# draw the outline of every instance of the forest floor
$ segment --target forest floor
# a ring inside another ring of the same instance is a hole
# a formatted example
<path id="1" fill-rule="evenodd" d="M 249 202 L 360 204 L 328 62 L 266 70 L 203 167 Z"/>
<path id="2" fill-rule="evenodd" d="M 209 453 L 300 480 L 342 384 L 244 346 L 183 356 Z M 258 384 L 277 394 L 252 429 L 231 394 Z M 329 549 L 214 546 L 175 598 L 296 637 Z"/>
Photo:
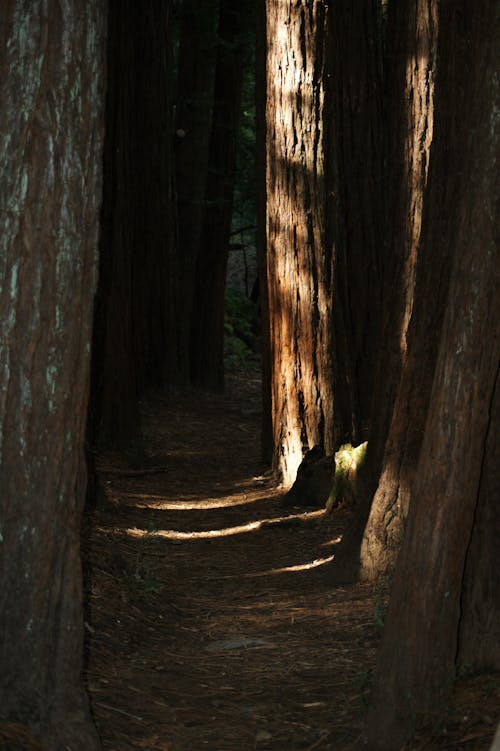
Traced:
<path id="1" fill-rule="evenodd" d="M 83 554 L 88 568 L 87 649 L 87 684 L 104 751 L 290 751 L 345 751 L 363 748 L 363 727 L 386 593 L 375 586 L 356 584 L 331 586 L 335 547 L 349 522 L 349 513 L 282 507 L 282 494 L 259 459 L 260 403 L 258 377 L 232 375 L 224 395 L 181 395 L 172 400 L 156 396 L 143 405 L 143 449 L 135 456 L 106 454 L 97 458 L 105 497 L 87 523 Z M 490 746 L 500 694 L 499 682 L 488 684 L 483 678 L 464 680 L 445 731 L 413 740 L 404 750 L 451 749 L 482 751 Z"/>

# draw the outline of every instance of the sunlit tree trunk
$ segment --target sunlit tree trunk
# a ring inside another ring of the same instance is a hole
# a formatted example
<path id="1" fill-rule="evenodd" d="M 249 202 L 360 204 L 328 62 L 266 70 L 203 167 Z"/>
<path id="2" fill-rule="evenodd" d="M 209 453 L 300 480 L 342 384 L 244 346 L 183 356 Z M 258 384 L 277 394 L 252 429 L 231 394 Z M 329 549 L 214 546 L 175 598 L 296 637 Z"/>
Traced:
<path id="1" fill-rule="evenodd" d="M 175 148 L 179 254 L 178 299 L 177 323 L 178 327 L 178 360 L 181 381 L 188 385 L 190 378 L 190 342 L 191 320 L 196 281 L 197 260 L 202 248 L 202 236 L 213 107 L 219 9 L 219 0 L 184 0 L 181 7 L 181 15 L 175 124 L 176 133 Z"/>
<path id="2" fill-rule="evenodd" d="M 200 250 L 197 255 L 195 291 L 191 316 L 191 377 L 193 383 L 218 390 L 224 387 L 224 293 L 231 227 L 237 142 L 240 116 L 244 65 L 249 63 L 249 35 L 253 20 L 251 3 L 240 0 L 220 0 L 219 36 L 216 67 L 214 100 L 206 191 Z"/>
<path id="3" fill-rule="evenodd" d="M 0 23 L 2 43 L 2 84 L 0 91 L 1 208 L 0 271 L 0 609 L 2 625 L 0 644 L 0 718 L 27 724 L 52 749 L 94 750 L 100 748 L 82 683 L 83 624 L 80 549 L 80 527 L 85 488 L 84 437 L 88 394 L 92 307 L 95 284 L 103 134 L 104 4 L 97 0 L 75 3 L 4 0 L 0 6 Z"/>
<path id="4" fill-rule="evenodd" d="M 331 324 L 333 269 L 331 253 L 325 242 L 324 134 L 323 130 L 325 17 L 324 2 L 300 2 L 267 0 L 267 108 L 266 112 L 267 150 L 266 198 L 267 262 L 274 451 L 274 465 L 286 487 L 293 483 L 305 449 L 320 444 L 328 454 L 333 450 L 333 386 Z"/>
<path id="5" fill-rule="evenodd" d="M 405 538 L 396 567 L 388 615 L 378 659 L 376 680 L 368 724 L 370 749 L 398 749 L 418 724 L 432 724 L 447 707 L 458 659 L 467 656 L 471 668 L 500 667 L 498 623 L 499 601 L 498 575 L 489 568 L 494 558 L 495 535 L 488 525 L 498 501 L 498 383 L 500 360 L 499 313 L 500 258 L 498 247 L 498 156 L 500 144 L 498 58 L 499 17 L 497 4 L 491 0 L 475 3 L 464 1 L 440 3 L 439 62 L 436 95 L 435 136 L 429 180 L 429 200 L 424 219 L 423 239 L 435 251 L 443 244 L 448 250 L 451 272 L 448 297 L 442 325 L 438 330 L 439 346 L 427 418 L 412 490 Z"/>

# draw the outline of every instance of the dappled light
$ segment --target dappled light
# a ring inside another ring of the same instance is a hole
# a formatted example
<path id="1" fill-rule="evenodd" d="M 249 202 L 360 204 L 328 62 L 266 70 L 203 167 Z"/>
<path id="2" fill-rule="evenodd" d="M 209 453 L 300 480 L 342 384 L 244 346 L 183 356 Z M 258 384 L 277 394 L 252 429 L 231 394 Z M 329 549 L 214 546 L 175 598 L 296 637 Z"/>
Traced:
<path id="1" fill-rule="evenodd" d="M 290 523 L 292 519 L 305 521 L 319 518 L 324 515 L 325 511 L 318 511 L 300 514 L 292 514 L 285 516 L 279 516 L 271 518 L 266 518 L 255 521 L 250 521 L 245 524 L 232 527 L 199 531 L 185 531 L 161 529 L 151 530 L 133 528 L 125 530 L 127 534 L 133 537 L 164 538 L 178 540 L 189 540 L 210 539 L 248 533 L 260 530 L 264 527 L 279 524 L 282 522 Z M 226 506 L 222 505 L 217 508 L 223 508 Z M 200 510 L 206 507 L 201 506 Z"/>
<path id="2" fill-rule="evenodd" d="M 248 575 L 249 576 L 257 577 L 292 572 L 306 571 L 324 565 L 333 561 L 334 559 L 333 555 L 326 558 L 319 558 L 306 563 L 293 565 L 272 569 L 257 573 Z"/>
<path id="3" fill-rule="evenodd" d="M 251 489 L 252 484 L 259 483 L 266 483 L 267 479 L 261 475 L 234 483 L 234 487 L 243 486 L 243 491 L 226 496 L 221 493 L 217 496 L 205 497 L 199 494 L 184 495 L 173 500 L 159 495 L 153 495 L 145 493 L 121 493 L 122 502 L 132 507 L 138 508 L 162 510 L 177 510 L 181 511 L 219 509 L 255 503 L 263 500 L 269 496 L 269 489 Z"/>

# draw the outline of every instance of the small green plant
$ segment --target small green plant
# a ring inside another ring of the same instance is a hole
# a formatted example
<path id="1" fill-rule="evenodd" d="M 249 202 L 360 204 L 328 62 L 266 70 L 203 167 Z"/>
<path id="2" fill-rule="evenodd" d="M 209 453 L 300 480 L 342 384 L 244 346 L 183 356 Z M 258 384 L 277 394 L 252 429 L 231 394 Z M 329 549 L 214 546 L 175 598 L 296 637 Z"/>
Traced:
<path id="1" fill-rule="evenodd" d="M 366 456 L 367 442 L 354 447 L 350 444 L 342 445 L 335 455 L 335 470 L 334 481 L 332 489 L 326 505 L 327 510 L 330 510 L 341 503 L 347 504 L 352 502 L 354 498 L 354 488 L 353 486 L 357 473 L 362 466 Z"/>
<path id="2" fill-rule="evenodd" d="M 156 594 L 162 590 L 164 586 L 162 582 L 154 576 L 153 572 L 145 557 L 153 541 L 156 528 L 155 524 L 149 523 L 147 526 L 147 532 L 138 542 L 138 551 L 135 556 L 133 563 L 128 572 L 126 583 L 131 594 L 137 595 Z"/>
<path id="3" fill-rule="evenodd" d="M 468 663 L 458 663 L 455 667 L 455 678 L 463 678 L 468 676 L 473 673 L 473 666 Z"/>
<path id="4" fill-rule="evenodd" d="M 388 603 L 388 599 L 391 585 L 391 580 L 389 575 L 382 575 L 377 579 L 374 591 L 375 597 L 373 609 L 376 626 L 379 630 L 383 630 L 385 624 L 385 620 Z"/>
<path id="5" fill-rule="evenodd" d="M 127 586 L 131 594 L 139 595 L 152 594 L 158 594 L 163 588 L 163 583 L 153 575 L 151 571 L 145 566 L 142 553 L 138 553 L 135 558 L 133 566 L 127 578 Z"/>
<path id="6" fill-rule="evenodd" d="M 357 681 L 357 685 L 360 696 L 360 702 L 362 710 L 365 714 L 368 709 L 370 695 L 372 691 L 374 680 L 374 668 L 370 668 L 363 671 L 359 674 Z"/>

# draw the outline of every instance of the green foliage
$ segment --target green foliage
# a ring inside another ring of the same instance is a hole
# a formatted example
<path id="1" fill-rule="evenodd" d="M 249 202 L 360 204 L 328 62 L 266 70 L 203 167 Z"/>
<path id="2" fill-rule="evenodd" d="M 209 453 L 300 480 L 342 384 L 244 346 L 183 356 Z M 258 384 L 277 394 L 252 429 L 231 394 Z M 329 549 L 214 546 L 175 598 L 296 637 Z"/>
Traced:
<path id="1" fill-rule="evenodd" d="M 379 630 L 383 630 L 385 624 L 385 620 L 388 604 L 391 585 L 391 578 L 387 575 L 383 575 L 378 578 L 375 585 L 375 597 L 373 611 L 376 625 Z"/>
<path id="2" fill-rule="evenodd" d="M 363 465 L 366 454 L 367 443 L 366 442 L 354 448 L 351 444 L 346 444 L 341 447 L 335 455 L 335 467 L 334 484 L 326 505 L 327 510 L 330 510 L 341 503 L 347 504 L 353 501 L 354 495 L 353 483 L 357 473 Z"/>
<path id="3" fill-rule="evenodd" d="M 361 709 L 364 714 L 368 709 L 370 696 L 373 688 L 374 676 L 374 669 L 370 668 L 360 673 L 358 677 L 357 683 L 358 692 L 359 690 Z"/>
<path id="4" fill-rule="evenodd" d="M 154 540 L 154 527 L 149 525 L 147 534 L 138 542 L 138 551 L 135 556 L 132 564 L 127 571 L 126 585 L 131 595 L 138 597 L 158 593 L 162 590 L 164 586 L 162 582 L 156 578 L 150 564 L 147 560 L 147 554 Z"/>
<path id="5" fill-rule="evenodd" d="M 258 367 L 258 336 L 259 324 L 257 306 L 242 293 L 233 289 L 227 289 L 225 300 L 225 339 L 224 344 L 226 369 L 231 371 Z"/>

